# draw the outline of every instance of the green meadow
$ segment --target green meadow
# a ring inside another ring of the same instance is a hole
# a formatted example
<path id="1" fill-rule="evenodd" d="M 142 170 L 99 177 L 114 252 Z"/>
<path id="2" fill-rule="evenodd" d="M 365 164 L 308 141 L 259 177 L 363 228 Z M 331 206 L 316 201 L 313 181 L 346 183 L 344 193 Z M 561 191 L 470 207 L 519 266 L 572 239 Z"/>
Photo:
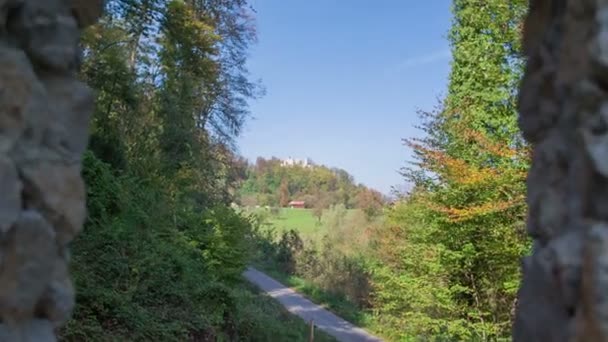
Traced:
<path id="1" fill-rule="evenodd" d="M 320 219 L 315 216 L 312 209 L 298 209 L 284 208 L 277 210 L 260 208 L 253 211 L 259 216 L 263 217 L 263 221 L 262 226 L 266 229 L 273 230 L 278 234 L 292 230 L 296 231 L 303 237 L 312 239 L 323 236 L 331 231 L 332 227 L 331 223 L 327 219 L 327 215 L 324 214 Z M 361 212 L 357 209 L 347 209 L 344 219 L 346 221 L 354 219 L 356 215 Z"/>

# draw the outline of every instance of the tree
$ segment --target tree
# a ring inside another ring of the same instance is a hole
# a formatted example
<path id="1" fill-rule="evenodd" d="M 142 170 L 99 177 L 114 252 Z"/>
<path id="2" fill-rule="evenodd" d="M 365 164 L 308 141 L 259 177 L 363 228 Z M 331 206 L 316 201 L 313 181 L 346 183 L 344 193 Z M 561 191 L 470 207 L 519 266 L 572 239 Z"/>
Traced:
<path id="1" fill-rule="evenodd" d="M 442 248 L 437 260 L 447 272 L 447 286 L 453 310 L 443 311 L 443 318 L 450 317 L 449 333 L 452 339 L 496 339 L 508 335 L 519 277 L 517 265 L 520 257 L 527 251 L 528 245 L 521 228 L 525 217 L 525 178 L 528 167 L 529 152 L 518 131 L 515 90 L 521 76 L 519 33 L 526 5 L 524 0 L 506 2 L 498 0 L 480 2 L 475 0 L 453 0 L 454 21 L 449 36 L 452 47 L 453 60 L 447 96 L 434 111 L 420 113 L 425 136 L 420 139 L 407 139 L 406 144 L 413 150 L 416 160 L 411 166 L 403 170 L 406 178 L 414 184 L 417 193 L 416 200 L 431 210 L 429 222 L 439 232 L 432 241 Z"/>
<path id="2" fill-rule="evenodd" d="M 608 246 L 606 180 L 608 176 L 606 165 L 606 107 L 605 76 L 607 52 L 604 48 L 606 28 L 602 14 L 607 10 L 606 3 L 587 1 L 576 2 L 530 0 L 530 10 L 524 26 L 524 50 L 527 60 L 525 75 L 520 89 L 519 106 L 520 111 L 519 124 L 524 136 L 533 148 L 532 166 L 528 178 L 528 200 L 529 209 L 527 229 L 534 242 L 532 254 L 523 260 L 523 279 L 519 293 L 513 335 L 513 341 L 551 340 L 556 341 L 606 341 L 608 337 L 605 294 L 608 283 L 606 276 L 606 253 Z"/>
<path id="3" fill-rule="evenodd" d="M 357 204 L 358 208 L 362 210 L 365 214 L 368 220 L 372 219 L 381 213 L 384 203 L 382 194 L 377 191 L 370 189 L 362 189 L 357 196 Z"/>
<path id="4" fill-rule="evenodd" d="M 71 248 L 78 291 L 82 298 L 68 327 L 62 330 L 62 340 L 186 340 L 200 337 L 231 340 L 240 328 L 233 324 L 242 296 L 229 289 L 238 288 L 248 254 L 245 249 L 252 224 L 227 206 L 246 169 L 237 169 L 244 164 L 235 157 L 233 142 L 248 114 L 247 101 L 258 95 L 258 88 L 247 75 L 246 63 L 249 44 L 255 41 L 250 9 L 245 0 L 166 1 L 158 0 L 107 0 L 107 15 L 84 33 L 81 78 L 95 88 L 97 98 L 92 123 L 91 153 L 87 153 L 82 171 L 87 181 L 89 215 L 86 228 Z M 108 306 L 109 301 L 118 309 L 100 316 L 89 313 Z M 66 299 L 69 307 L 69 290 L 63 291 L 63 281 L 57 287 Z M 115 322 L 111 328 L 99 330 L 103 320 Z M 73 26 L 62 20 L 68 39 Z M 77 91 L 74 98 L 82 103 L 78 110 L 87 107 Z M 42 303 L 35 314 L 42 318 L 45 313 Z M 149 288 L 154 288 L 154 296 L 148 296 Z M 239 321 L 247 321 L 239 312 Z M 206 291 L 220 296 L 206 296 Z M 51 21 L 62 17 L 48 16 Z M 163 314 L 154 308 L 163 307 Z"/>
<path id="5" fill-rule="evenodd" d="M 330 199 L 328 194 L 320 191 L 315 195 L 313 206 L 313 214 L 317 219 L 319 224 L 321 221 L 321 219 L 323 215 L 323 211 L 329 207 L 330 203 Z"/>
<path id="6" fill-rule="evenodd" d="M 279 206 L 282 207 L 286 207 L 289 203 L 289 197 L 290 199 L 289 192 L 289 188 L 288 183 L 286 179 L 283 179 L 280 186 L 279 191 Z"/>
<path id="7" fill-rule="evenodd" d="M 265 199 L 273 198 L 267 202 L 261 202 L 262 205 L 268 205 L 280 198 L 282 191 L 284 196 L 286 190 L 282 188 L 283 182 L 287 182 L 288 197 L 292 199 L 304 200 L 305 197 L 316 196 L 317 190 L 329 194 L 331 205 L 343 204 L 349 208 L 355 207 L 355 199 L 360 188 L 356 185 L 353 177 L 345 171 L 340 169 L 332 169 L 322 165 L 314 165 L 307 167 L 296 165 L 288 167 L 281 166 L 281 160 L 276 158 L 266 159 L 259 157 L 253 165 L 249 165 L 247 172 L 247 177 L 239 191 L 239 195 L 243 196 L 255 194 Z M 309 205 L 315 202 L 308 199 Z"/>
<path id="8" fill-rule="evenodd" d="M 392 340 L 466 341 L 470 339 L 456 337 L 470 332 L 462 328 L 463 323 L 459 319 L 460 304 L 452 295 L 451 270 L 444 265 L 443 257 L 444 247 L 437 242 L 439 236 L 445 234 L 422 197 L 429 195 L 425 192 L 414 189 L 408 197 L 404 198 L 388 210 L 384 224 L 371 235 L 374 256 L 379 263 L 374 266 L 373 279 L 374 288 L 372 306 L 376 316 L 388 326 L 385 330 L 398 334 Z"/>

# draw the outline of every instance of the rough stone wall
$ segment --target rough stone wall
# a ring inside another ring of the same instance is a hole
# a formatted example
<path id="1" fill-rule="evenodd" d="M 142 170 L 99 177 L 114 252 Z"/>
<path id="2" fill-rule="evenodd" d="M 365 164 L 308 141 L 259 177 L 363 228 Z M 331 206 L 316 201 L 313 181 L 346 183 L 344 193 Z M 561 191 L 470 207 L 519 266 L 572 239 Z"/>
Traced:
<path id="1" fill-rule="evenodd" d="M 608 341 L 608 0 L 531 0 L 529 13 L 524 30 L 524 51 L 528 59 L 520 94 L 520 126 L 525 137 L 533 145 L 533 159 L 528 181 L 529 215 L 527 225 L 529 234 L 535 240 L 532 255 L 523 260 L 523 281 L 518 298 L 518 304 L 513 332 L 513 341 Z"/>
<path id="2" fill-rule="evenodd" d="M 68 319 L 74 305 L 74 292 L 68 270 L 69 254 L 67 246 L 81 229 L 86 215 L 84 183 L 81 178 L 81 157 L 87 145 L 89 118 L 93 109 L 93 94 L 89 88 L 77 80 L 76 75 L 80 57 L 79 44 L 80 31 L 100 17 L 103 0 L 0 0 L 0 341 L 54 341 L 56 329 Z"/>

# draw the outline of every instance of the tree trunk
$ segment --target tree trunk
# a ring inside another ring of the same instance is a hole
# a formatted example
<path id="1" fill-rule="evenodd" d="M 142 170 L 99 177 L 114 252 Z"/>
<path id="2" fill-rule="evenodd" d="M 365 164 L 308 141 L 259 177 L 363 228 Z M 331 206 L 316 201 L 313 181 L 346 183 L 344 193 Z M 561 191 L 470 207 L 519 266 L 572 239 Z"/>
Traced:
<path id="1" fill-rule="evenodd" d="M 93 23 L 101 15 L 102 0 L 0 0 L 0 118 L 0 341 L 56 341 L 55 332 L 70 317 L 74 302 L 74 292 L 68 271 L 69 243 L 81 229 L 86 216 L 84 184 L 80 174 L 82 157 L 87 145 L 89 120 L 93 107 L 93 92 L 76 79 L 76 69 L 79 63 L 78 42 L 81 29 Z"/>
<path id="2" fill-rule="evenodd" d="M 608 341 L 608 0 L 531 0 L 529 13 L 524 28 L 524 51 L 528 59 L 525 73 L 520 92 L 520 128 L 533 149 L 532 165 L 528 178 L 528 197 L 529 213 L 527 229 L 534 242 L 532 255 L 522 260 L 523 279 L 518 298 L 513 334 L 514 341 Z"/>

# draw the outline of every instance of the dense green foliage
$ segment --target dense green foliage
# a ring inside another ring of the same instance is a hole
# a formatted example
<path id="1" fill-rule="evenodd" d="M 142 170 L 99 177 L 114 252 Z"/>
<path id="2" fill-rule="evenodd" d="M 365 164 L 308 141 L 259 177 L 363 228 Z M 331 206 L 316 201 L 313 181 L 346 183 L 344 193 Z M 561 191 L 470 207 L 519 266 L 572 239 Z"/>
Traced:
<path id="1" fill-rule="evenodd" d="M 404 141 L 414 152 L 415 160 L 402 170 L 405 179 L 413 185 L 413 190 L 385 212 L 384 220 L 377 224 L 358 225 L 342 223 L 340 229 L 326 227 L 328 236 L 310 241 L 304 232 L 290 232 L 274 238 L 272 248 L 265 247 L 274 263 L 266 266 L 283 274 L 287 280 L 307 283 L 301 288 L 313 297 L 391 340 L 461 340 L 490 341 L 508 339 L 520 275 L 520 258 L 530 247 L 523 227 L 526 218 L 525 179 L 529 164 L 529 152 L 517 129 L 516 88 L 521 76 L 520 27 L 527 5 L 525 0 L 506 2 L 502 1 L 453 0 L 454 21 L 449 36 L 452 47 L 453 59 L 447 96 L 435 110 L 421 113 L 423 137 Z M 352 291 L 353 287 L 366 293 L 364 297 Z M 350 305 L 339 304 L 345 299 Z"/>
<path id="2" fill-rule="evenodd" d="M 442 109 L 425 116 L 425 139 L 407 142 L 414 148 L 418 160 L 414 167 L 404 170 L 405 176 L 416 184 L 415 196 L 410 199 L 425 205 L 428 227 L 437 232 L 429 239 L 420 235 L 422 246 L 432 241 L 430 249 L 437 257 L 445 287 L 446 310 L 421 310 L 416 312 L 423 318 L 444 326 L 446 336 L 461 339 L 480 339 L 485 340 L 508 336 L 519 278 L 519 260 L 528 247 L 523 226 L 525 211 L 525 177 L 528 166 L 528 154 L 517 129 L 516 88 L 521 72 L 519 29 L 527 6 L 527 1 L 485 1 L 481 7 L 478 1 L 456 0 L 453 4 L 454 20 L 450 36 L 453 48 L 453 60 L 448 93 Z M 408 233 L 406 226 L 406 239 L 419 238 L 417 234 Z M 448 326 L 440 323 L 447 318 L 451 321 Z"/>
<path id="3" fill-rule="evenodd" d="M 245 64 L 248 46 L 256 37 L 245 0 L 213 0 L 209 1 L 111 0 L 100 23 L 87 30 L 83 38 L 84 55 L 81 77 L 97 91 L 97 103 L 93 119 L 91 144 L 84 161 L 83 171 L 88 191 L 88 218 L 84 231 L 74 243 L 72 265 L 77 290 L 77 306 L 73 318 L 61 332 L 62 340 L 71 341 L 198 341 L 208 340 L 294 341 L 307 339 L 307 325 L 285 313 L 280 306 L 245 283 L 241 275 L 251 258 L 256 222 L 229 208 L 239 176 L 231 146 L 247 115 L 247 100 L 259 94 L 260 87 L 249 81 Z"/>
<path id="4" fill-rule="evenodd" d="M 68 341 L 97 340 L 101 341 L 120 340 L 138 341 L 149 340 L 176 341 L 195 340 L 304 340 L 307 335 L 307 326 L 299 320 L 283 312 L 279 305 L 242 283 L 240 275 L 250 255 L 249 241 L 253 239 L 252 222 L 224 206 L 217 206 L 201 212 L 171 207 L 162 183 L 143 183 L 134 177 L 114 175 L 109 167 L 89 153 L 85 161 L 85 176 L 89 186 L 89 200 L 90 220 L 84 232 L 74 245 L 73 271 L 78 292 L 78 305 L 73 319 L 64 331 L 62 338 Z M 176 229 L 172 212 L 177 209 L 183 212 L 179 219 L 182 229 Z"/>
<path id="5" fill-rule="evenodd" d="M 454 57 L 447 96 L 436 110 L 422 113 L 424 138 L 406 140 L 417 158 L 402 174 L 415 188 L 389 209 L 382 195 L 355 182 L 347 171 L 319 166 L 282 166 L 280 159 L 258 159 L 253 166 L 233 154 L 232 146 L 248 114 L 247 100 L 260 95 L 261 87 L 250 81 L 245 65 L 248 46 L 256 39 L 246 0 L 167 1 L 155 0 L 111 0 L 103 21 L 86 31 L 81 77 L 97 90 L 97 104 L 93 119 L 92 137 L 83 172 L 87 181 L 89 218 L 84 231 L 73 246 L 73 270 L 78 291 L 78 305 L 73 319 L 62 332 L 64 340 L 160 340 L 165 341 L 230 340 L 291 341 L 304 339 L 306 326 L 282 312 L 278 306 L 243 283 L 241 272 L 251 260 L 356 323 L 362 324 L 391 340 L 496 340 L 507 338 L 519 279 L 519 258 L 529 246 L 522 228 L 525 219 L 524 180 L 528 166 L 528 151 L 516 128 L 515 91 L 521 72 L 519 29 L 527 1 L 453 0 L 454 21 L 449 37 Z M 269 206 L 252 217 L 229 208 L 232 201 L 247 206 Z M 304 200 L 312 210 L 280 211 L 292 200 Z M 260 227 L 265 222 L 275 226 L 280 233 Z M 293 225 L 281 222 L 297 216 L 288 213 L 301 214 Z"/>
<path id="6" fill-rule="evenodd" d="M 320 214 L 322 210 L 334 205 L 342 204 L 348 208 L 369 208 L 370 217 L 377 213 L 385 199 L 382 194 L 361 184 L 356 184 L 353 177 L 347 171 L 336 168 L 330 168 L 312 163 L 307 166 L 297 165 L 282 166 L 281 160 L 276 158 L 266 159 L 259 157 L 255 164 L 246 166 L 246 176 L 240 189 L 240 202 L 246 206 L 258 205 L 263 206 L 273 206 L 286 207 L 291 200 L 304 201 L 308 208 L 316 208 Z"/>
<path id="7" fill-rule="evenodd" d="M 381 218 L 377 218 L 371 223 L 362 210 L 348 210 L 342 205 L 337 205 L 323 211 L 322 219 L 316 230 L 312 230 L 301 224 L 305 222 L 301 217 L 305 215 L 314 220 L 312 211 L 296 210 L 297 215 L 291 214 L 291 210 L 264 217 L 267 223 L 262 234 L 257 235 L 256 264 L 261 268 L 336 312 L 344 318 L 358 324 L 362 323 L 361 309 L 367 308 L 370 301 L 370 275 L 365 264 L 365 257 L 371 231 L 382 224 Z M 293 227 L 288 230 L 282 227 Z"/>

